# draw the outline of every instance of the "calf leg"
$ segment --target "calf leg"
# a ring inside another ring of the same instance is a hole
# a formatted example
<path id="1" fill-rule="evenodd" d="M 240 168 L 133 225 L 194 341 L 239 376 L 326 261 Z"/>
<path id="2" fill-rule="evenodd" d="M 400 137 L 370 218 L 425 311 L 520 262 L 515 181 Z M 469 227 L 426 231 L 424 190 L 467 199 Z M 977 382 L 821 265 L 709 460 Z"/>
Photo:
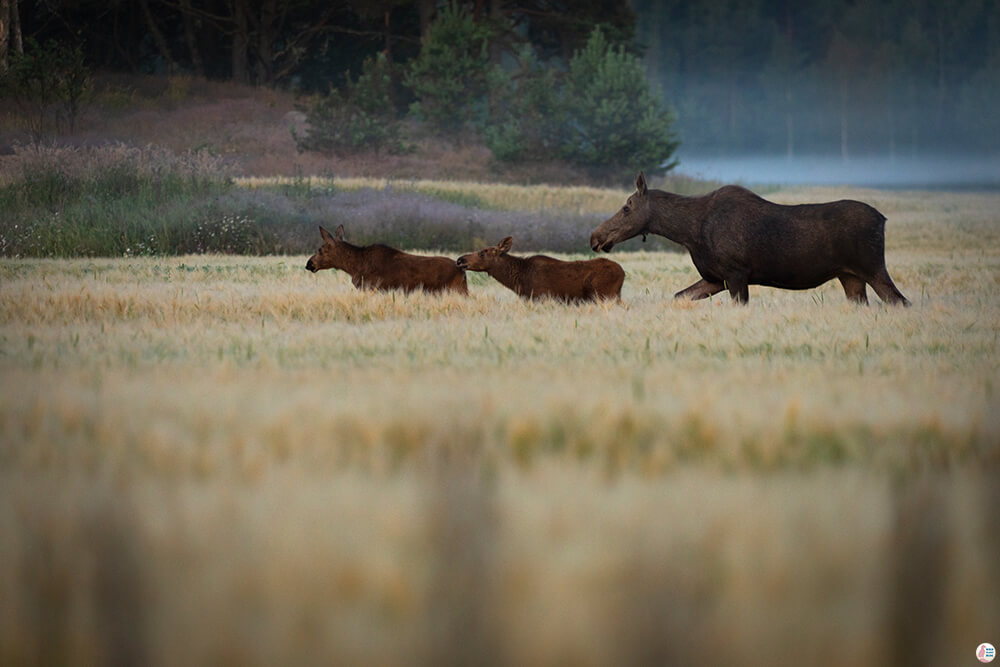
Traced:
<path id="1" fill-rule="evenodd" d="M 675 300 L 685 298 L 691 300 L 698 300 L 707 298 L 725 289 L 723 284 L 711 282 L 704 279 L 701 279 L 692 285 L 678 292 L 674 296 Z"/>
<path id="2" fill-rule="evenodd" d="M 467 282 L 465 272 L 463 271 L 454 277 L 447 287 L 459 293 L 468 294 Z"/>
<path id="3" fill-rule="evenodd" d="M 842 285 L 848 300 L 863 305 L 867 305 L 868 301 L 865 281 L 855 276 L 845 274 L 838 277 Z"/>
<path id="4" fill-rule="evenodd" d="M 911 304 L 895 286 L 886 269 L 883 266 L 869 282 L 873 289 L 883 301 L 890 304 L 908 306 Z"/>

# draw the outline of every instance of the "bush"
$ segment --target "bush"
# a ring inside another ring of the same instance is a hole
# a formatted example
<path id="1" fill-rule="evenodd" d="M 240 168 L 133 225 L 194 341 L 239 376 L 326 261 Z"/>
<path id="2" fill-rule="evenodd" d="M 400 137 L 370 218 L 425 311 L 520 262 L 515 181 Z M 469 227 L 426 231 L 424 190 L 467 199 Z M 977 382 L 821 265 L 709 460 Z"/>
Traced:
<path id="1" fill-rule="evenodd" d="M 318 99 L 305 110 L 308 126 L 305 136 L 299 136 L 292 128 L 292 133 L 299 151 L 314 151 L 324 153 L 355 153 L 366 150 L 398 152 L 404 149 L 400 136 L 400 127 L 390 96 L 391 79 L 388 62 L 384 54 L 380 53 L 375 59 L 369 58 L 364 61 L 362 72 L 355 83 L 347 73 L 344 91 L 333 90 L 326 96 Z"/>
<path id="2" fill-rule="evenodd" d="M 411 107 L 411 112 L 416 118 L 426 121 L 439 131 L 448 132 L 461 129 L 468 124 L 476 125 L 481 121 L 485 110 L 484 101 L 487 90 L 487 74 L 489 67 L 488 48 L 494 32 L 489 25 L 476 22 L 468 12 L 460 6 L 450 4 L 441 10 L 424 38 L 419 56 L 412 61 L 404 81 L 418 99 Z"/>
<path id="3" fill-rule="evenodd" d="M 678 144 L 671 130 L 675 115 L 663 106 L 650 89 L 640 61 L 622 48 L 611 47 L 600 30 L 595 29 L 583 50 L 575 52 L 566 75 L 560 78 L 554 68 L 540 65 L 529 48 L 520 53 L 518 70 L 510 74 L 497 67 L 490 76 L 493 101 L 489 123 L 484 132 L 486 144 L 498 160 L 518 162 L 557 157 L 601 174 L 617 176 L 643 170 L 651 174 L 662 174 L 677 165 L 671 158 Z"/>
<path id="4" fill-rule="evenodd" d="M 651 90 L 641 63 L 637 57 L 610 46 L 599 29 L 595 29 L 583 50 L 576 52 L 570 63 L 567 99 L 571 101 L 569 134 L 562 148 L 562 155 L 570 162 L 620 173 L 644 170 L 648 173 L 662 174 L 677 165 L 671 158 L 679 144 L 671 129 L 675 116 L 671 110 L 665 108 Z"/>
<path id="5" fill-rule="evenodd" d="M 493 68 L 488 79 L 491 99 L 489 121 L 484 131 L 484 141 L 498 161 L 527 162 L 548 159 L 559 153 L 568 110 L 559 88 L 556 71 L 541 65 L 530 46 L 526 46 L 518 53 L 518 69 L 511 74 L 499 67 Z"/>
<path id="6" fill-rule="evenodd" d="M 51 40 L 42 45 L 32 38 L 26 38 L 24 53 L 11 53 L 8 70 L 0 77 L 0 92 L 16 101 L 35 144 L 39 144 L 52 132 L 75 131 L 75 123 L 82 101 L 90 83 L 89 72 L 83 61 L 83 53 L 80 45 L 72 48 Z"/>
<path id="7" fill-rule="evenodd" d="M 11 168 L 0 186 L 0 256 L 105 256 L 200 251 L 257 252 L 260 240 L 227 217 L 228 212 L 214 209 L 214 201 L 233 186 L 228 170 L 220 158 L 202 153 L 177 154 L 162 148 L 115 145 L 81 149 L 46 147 L 31 149 L 15 147 L 15 155 L 7 160 Z"/>

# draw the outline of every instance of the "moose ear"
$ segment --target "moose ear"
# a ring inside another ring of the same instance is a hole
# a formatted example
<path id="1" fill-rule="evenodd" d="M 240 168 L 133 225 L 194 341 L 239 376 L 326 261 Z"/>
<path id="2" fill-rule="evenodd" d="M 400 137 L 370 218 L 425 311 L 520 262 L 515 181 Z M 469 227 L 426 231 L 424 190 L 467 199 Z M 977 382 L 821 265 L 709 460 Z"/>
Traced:
<path id="1" fill-rule="evenodd" d="M 333 242 L 333 238 L 330 234 L 324 227 L 320 225 L 319 228 L 320 234 L 324 241 L 329 242 Z"/>
<path id="2" fill-rule="evenodd" d="M 497 246 L 501 254 L 505 254 L 511 249 L 513 241 L 512 237 L 508 236 L 501 241 Z"/>
<path id="3" fill-rule="evenodd" d="M 636 190 L 639 195 L 645 195 L 647 191 L 647 185 L 642 171 L 640 171 L 637 176 L 635 182 Z"/>
<path id="4" fill-rule="evenodd" d="M 339 224 L 335 231 L 335 239 L 338 241 L 343 241 L 344 233 L 344 228 L 342 224 Z"/>

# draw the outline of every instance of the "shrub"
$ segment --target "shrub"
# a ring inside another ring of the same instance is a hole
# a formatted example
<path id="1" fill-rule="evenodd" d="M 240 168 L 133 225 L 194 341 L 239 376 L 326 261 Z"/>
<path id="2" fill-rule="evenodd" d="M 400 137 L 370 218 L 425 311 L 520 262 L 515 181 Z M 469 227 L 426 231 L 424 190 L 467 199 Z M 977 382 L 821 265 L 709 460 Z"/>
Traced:
<path id="1" fill-rule="evenodd" d="M 435 129 L 446 132 L 461 129 L 468 124 L 476 124 L 483 119 L 489 64 L 488 48 L 494 32 L 490 26 L 476 21 L 465 9 L 453 3 L 441 10 L 424 38 L 419 56 L 412 61 L 404 81 L 418 99 L 410 108 L 414 116 L 431 124 Z"/>
<path id="2" fill-rule="evenodd" d="M 639 59 L 620 48 L 610 46 L 600 29 L 595 28 L 585 48 L 575 53 L 563 76 L 553 67 L 540 64 L 528 46 L 518 56 L 519 67 L 511 73 L 497 67 L 490 74 L 491 109 L 484 137 L 487 145 L 498 160 L 514 162 L 559 158 L 606 176 L 630 175 L 641 169 L 652 174 L 663 174 L 677 164 L 671 158 L 678 144 L 671 130 L 675 115 L 652 94 Z"/>
<path id="3" fill-rule="evenodd" d="M 80 45 L 72 48 L 51 40 L 42 45 L 32 38 L 26 38 L 24 53 L 11 53 L 9 67 L 0 80 L 0 92 L 16 101 L 28 126 L 32 139 L 37 146 L 52 132 L 74 131 L 76 118 L 82 101 L 90 83 L 89 72 L 83 61 L 83 53 Z"/>
<path id="4" fill-rule="evenodd" d="M 546 159 L 558 154 L 567 117 L 567 106 L 559 89 L 556 70 L 542 66 L 531 47 L 525 45 L 518 55 L 518 68 L 512 74 L 497 66 L 489 75 L 490 101 L 489 121 L 484 131 L 484 141 L 498 161 L 525 162 Z"/>
<path id="5" fill-rule="evenodd" d="M 386 148 L 391 152 L 398 152 L 404 148 L 400 138 L 400 128 L 390 96 L 391 79 L 388 62 L 383 52 L 374 59 L 366 59 L 357 81 L 353 81 L 348 73 L 343 91 L 333 90 L 327 95 L 318 99 L 305 110 L 308 124 L 306 135 L 301 137 L 292 128 L 292 133 L 299 151 L 314 151 L 324 153 L 355 153 L 365 150 L 379 151 Z"/>
<path id="6" fill-rule="evenodd" d="M 562 156 L 576 164 L 620 173 L 644 170 L 648 173 L 661 174 L 677 165 L 671 158 L 679 143 L 670 129 L 676 117 L 672 111 L 664 107 L 651 90 L 639 59 L 625 52 L 624 48 L 611 48 L 600 29 L 594 29 L 584 49 L 575 53 L 570 62 L 566 100 L 570 100 L 568 134 L 562 148 Z"/>

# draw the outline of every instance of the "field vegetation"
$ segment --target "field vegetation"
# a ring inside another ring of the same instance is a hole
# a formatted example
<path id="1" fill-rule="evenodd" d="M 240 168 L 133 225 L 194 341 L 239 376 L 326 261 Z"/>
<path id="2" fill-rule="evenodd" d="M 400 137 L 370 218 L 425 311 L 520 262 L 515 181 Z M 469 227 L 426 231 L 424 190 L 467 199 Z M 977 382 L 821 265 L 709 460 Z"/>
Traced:
<path id="1" fill-rule="evenodd" d="M 517 185 L 494 183 L 470 184 L 443 180 L 358 177 L 238 177 L 223 159 L 203 150 L 175 152 L 165 148 L 120 144 L 81 148 L 63 147 L 16 148 L 0 181 L 0 255 L 50 257 L 165 255 L 212 252 L 230 254 L 288 254 L 309 252 L 316 246 L 316 225 L 337 221 L 346 225 L 350 241 L 367 244 L 391 238 L 396 245 L 414 249 L 446 249 L 458 252 L 497 241 L 487 231 L 494 229 L 517 235 L 519 249 L 570 251 L 585 249 L 589 231 L 620 204 L 622 193 L 617 189 L 587 186 Z M 715 185 L 677 175 L 657 182 L 674 191 L 703 192 Z M 658 249 L 674 247 L 669 243 L 655 238 L 648 247 Z"/>
<path id="2" fill-rule="evenodd" d="M 836 283 L 802 293 L 753 288 L 747 308 L 720 297 L 697 303 L 673 302 L 669 295 L 696 280 L 689 257 L 676 252 L 614 252 L 627 273 L 621 303 L 525 302 L 481 274 L 469 274 L 470 296 L 358 292 L 343 273 L 304 271 L 305 253 L 262 256 L 200 254 L 73 258 L 4 257 L 0 271 L 0 664 L 282 664 L 308 661 L 339 664 L 939 664 L 965 662 L 1000 624 L 998 340 L 1000 336 L 1000 199 L 996 195 L 812 189 L 772 192 L 781 203 L 860 197 L 887 214 L 887 266 L 912 308 L 851 306 Z M 584 249 L 591 226 L 622 204 L 625 192 L 444 183 L 293 179 L 226 183 L 218 198 L 286 197 L 304 208 L 353 196 L 472 209 L 485 217 L 471 234 L 493 243 L 518 219 L 536 216 Z M 311 220 L 301 220 L 302 241 L 310 251 L 319 241 Z"/>

